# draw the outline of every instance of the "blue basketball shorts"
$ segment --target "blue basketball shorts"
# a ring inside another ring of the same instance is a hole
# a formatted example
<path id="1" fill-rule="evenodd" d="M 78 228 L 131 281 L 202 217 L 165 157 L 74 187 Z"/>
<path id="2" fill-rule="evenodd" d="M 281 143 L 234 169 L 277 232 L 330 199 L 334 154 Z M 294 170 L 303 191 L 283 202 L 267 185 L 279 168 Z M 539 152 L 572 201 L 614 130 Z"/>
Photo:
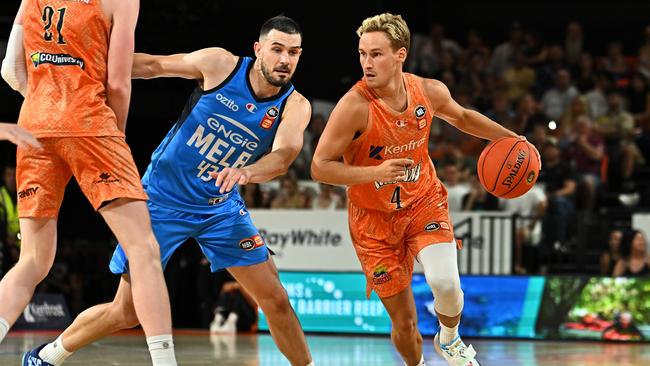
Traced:
<path id="1" fill-rule="evenodd" d="M 263 239 L 254 225 L 244 204 L 239 196 L 235 196 L 218 205 L 224 205 L 218 213 L 200 214 L 175 210 L 148 202 L 153 232 L 160 246 L 162 264 L 164 269 L 175 250 L 190 238 L 194 238 L 209 261 L 213 272 L 235 266 L 247 266 L 265 262 L 269 257 L 269 252 Z M 128 274 L 128 259 L 120 244 L 118 245 L 110 262 L 110 271 L 116 274 Z"/>

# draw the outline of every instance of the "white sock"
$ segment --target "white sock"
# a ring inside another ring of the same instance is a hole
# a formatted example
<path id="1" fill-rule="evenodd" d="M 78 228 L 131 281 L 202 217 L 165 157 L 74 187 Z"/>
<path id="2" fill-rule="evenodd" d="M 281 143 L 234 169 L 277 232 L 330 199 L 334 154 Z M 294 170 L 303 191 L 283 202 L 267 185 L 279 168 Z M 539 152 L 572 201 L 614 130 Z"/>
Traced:
<path id="1" fill-rule="evenodd" d="M 440 323 L 440 336 L 439 340 L 441 344 L 446 345 L 450 344 L 458 335 L 458 332 L 459 324 L 452 328 L 446 327 L 444 324 Z"/>
<path id="2" fill-rule="evenodd" d="M 175 357 L 173 341 L 171 335 L 161 335 L 159 336 L 153 336 L 146 339 L 152 360 L 153 366 L 178 366 Z"/>
<path id="3" fill-rule="evenodd" d="M 315 365 L 314 361 L 311 361 L 310 363 L 305 366 L 315 366 Z"/>
<path id="4" fill-rule="evenodd" d="M 1 343 L 7 334 L 9 330 L 10 327 L 8 323 L 5 319 L 1 318 L 0 319 L 0 343 Z"/>
<path id="5" fill-rule="evenodd" d="M 62 340 L 62 336 L 59 336 L 56 340 L 46 345 L 39 353 L 39 357 L 44 361 L 53 365 L 58 366 L 62 364 L 72 353 L 66 350 L 63 345 Z"/>

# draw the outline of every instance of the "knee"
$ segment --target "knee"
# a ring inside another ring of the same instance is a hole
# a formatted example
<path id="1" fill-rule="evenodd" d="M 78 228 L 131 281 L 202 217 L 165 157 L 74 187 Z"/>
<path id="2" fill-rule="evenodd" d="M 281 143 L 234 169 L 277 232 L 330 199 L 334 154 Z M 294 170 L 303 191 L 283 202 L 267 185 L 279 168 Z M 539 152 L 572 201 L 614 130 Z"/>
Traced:
<path id="1" fill-rule="evenodd" d="M 285 312 L 290 309 L 290 303 L 286 291 L 282 288 L 276 291 L 271 291 L 259 297 L 257 300 L 264 313 L 269 314 L 277 314 Z"/>
<path id="2" fill-rule="evenodd" d="M 404 316 L 400 316 L 392 320 L 392 327 L 393 331 L 399 334 L 403 335 L 416 333 L 418 332 L 416 319 L 412 316 L 406 315 Z"/>
<path id="3" fill-rule="evenodd" d="M 425 272 L 425 277 L 428 284 L 433 291 L 436 298 L 441 297 L 445 297 L 453 295 L 460 293 L 460 281 L 458 276 L 447 273 L 437 273 Z"/>
<path id="4" fill-rule="evenodd" d="M 122 244 L 121 242 L 122 247 L 130 261 L 132 261 L 137 258 L 150 260 L 160 262 L 160 247 L 153 233 L 151 233 L 136 241 L 134 240 L 128 240 Z"/>
<path id="5" fill-rule="evenodd" d="M 53 264 L 53 259 L 44 258 L 40 256 L 37 256 L 29 254 L 22 254 L 17 262 L 16 267 L 20 266 L 28 269 L 28 273 L 30 273 L 35 282 L 38 283 L 44 280 L 47 276 Z"/>

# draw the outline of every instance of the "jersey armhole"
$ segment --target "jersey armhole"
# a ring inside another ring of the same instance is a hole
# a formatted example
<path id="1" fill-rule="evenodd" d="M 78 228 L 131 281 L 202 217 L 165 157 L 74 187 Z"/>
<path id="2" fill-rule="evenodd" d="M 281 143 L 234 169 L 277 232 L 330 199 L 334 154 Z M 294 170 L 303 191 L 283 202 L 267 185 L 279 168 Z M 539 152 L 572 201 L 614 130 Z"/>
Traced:
<path id="1" fill-rule="evenodd" d="M 368 113 L 367 118 L 367 124 L 365 129 L 363 132 L 355 131 L 355 134 L 352 140 L 352 144 L 363 140 L 363 138 L 369 134 L 371 129 L 373 125 L 372 117 L 372 113 L 371 102 L 365 94 L 355 88 L 354 88 L 350 91 L 357 93 L 367 101 L 367 109 Z"/>
<path id="2" fill-rule="evenodd" d="M 221 83 L 214 87 L 210 89 L 206 90 L 201 89 L 203 95 L 209 94 L 214 92 L 220 89 L 225 86 L 228 82 L 230 82 L 239 71 L 243 62 L 243 57 L 239 56 L 237 56 L 238 58 L 237 63 L 233 70 L 231 72 Z"/>

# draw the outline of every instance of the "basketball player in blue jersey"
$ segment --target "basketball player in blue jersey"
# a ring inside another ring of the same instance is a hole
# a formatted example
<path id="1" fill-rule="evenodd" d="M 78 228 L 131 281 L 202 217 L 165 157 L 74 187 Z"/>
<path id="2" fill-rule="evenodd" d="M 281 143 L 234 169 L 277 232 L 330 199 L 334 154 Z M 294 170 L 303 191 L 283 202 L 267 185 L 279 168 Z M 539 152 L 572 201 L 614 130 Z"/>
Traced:
<path id="1" fill-rule="evenodd" d="M 269 19 L 262 26 L 259 39 L 254 45 L 256 58 L 238 57 L 221 48 L 203 49 L 192 53 L 167 56 L 134 55 L 133 78 L 179 77 L 198 80 L 199 85 L 191 95 L 179 119 L 153 154 L 151 162 L 143 178 L 154 232 L 160 243 L 162 264 L 166 265 L 174 251 L 189 238 L 195 238 L 214 271 L 226 268 L 255 299 L 268 318 L 271 333 L 278 347 L 294 366 L 314 365 L 303 332 L 282 285 L 263 239 L 254 225 L 235 185 L 265 182 L 285 173 L 300 151 L 303 143 L 303 134 L 311 115 L 311 105 L 290 83 L 301 53 L 301 32 L 297 23 L 283 15 Z M 81 313 L 64 333 L 53 342 L 31 351 L 31 355 L 38 357 L 43 361 L 42 366 L 59 365 L 73 352 L 90 343 L 121 329 L 132 328 L 138 324 L 131 293 L 131 283 L 128 276 L 128 261 L 122 248 L 118 246 L 110 264 L 111 272 L 123 275 L 113 302 L 95 306 Z"/>

